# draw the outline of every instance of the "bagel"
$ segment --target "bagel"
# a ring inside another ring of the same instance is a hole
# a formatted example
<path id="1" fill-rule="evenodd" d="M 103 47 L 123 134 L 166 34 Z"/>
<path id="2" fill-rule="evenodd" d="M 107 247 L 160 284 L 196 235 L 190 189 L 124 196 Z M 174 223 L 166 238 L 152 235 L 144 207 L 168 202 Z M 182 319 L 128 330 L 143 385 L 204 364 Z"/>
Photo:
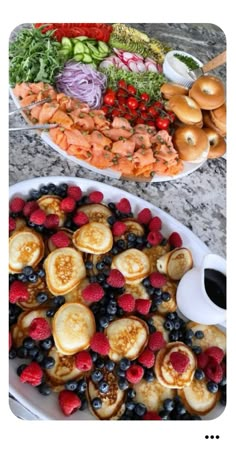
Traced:
<path id="1" fill-rule="evenodd" d="M 173 96 L 176 95 L 188 95 L 188 91 L 189 91 L 187 87 L 174 83 L 165 83 L 161 86 L 160 90 L 164 98 L 168 100 Z"/>
<path id="2" fill-rule="evenodd" d="M 183 95 L 176 95 L 170 98 L 168 108 L 169 106 L 170 110 L 174 112 L 176 116 L 182 123 L 186 124 L 195 125 L 201 123 L 202 119 L 202 113 L 200 108 L 198 105 L 194 100 L 187 96 Z"/>
<path id="3" fill-rule="evenodd" d="M 203 111 L 203 126 L 206 128 L 210 128 L 212 129 L 222 137 L 224 137 L 226 136 L 226 132 L 223 130 L 219 129 L 211 119 L 210 115 L 210 111 Z"/>
<path id="4" fill-rule="evenodd" d="M 225 102 L 225 91 L 224 86 L 220 79 L 214 76 L 210 75 L 204 75 L 197 79 L 193 84 L 189 91 L 189 96 L 197 102 L 201 109 L 211 110 L 221 107 Z"/>
<path id="5" fill-rule="evenodd" d="M 192 125 L 185 125 L 187 126 L 180 127 L 176 130 L 173 136 L 173 140 L 174 146 L 178 152 L 181 159 L 190 162 L 198 163 L 204 161 L 207 157 L 210 147 L 210 146 L 207 134 L 201 129 L 199 127 Z"/>
<path id="6" fill-rule="evenodd" d="M 221 157 L 226 151 L 226 144 L 224 138 L 219 135 L 216 131 L 210 128 L 204 128 L 203 131 L 207 134 L 210 146 L 210 149 L 208 155 L 208 159 L 213 159 Z"/>
<path id="7" fill-rule="evenodd" d="M 226 133 L 226 106 L 224 103 L 222 106 L 214 110 L 209 111 L 209 113 L 211 120 L 215 125 L 222 133 L 224 136 Z"/>

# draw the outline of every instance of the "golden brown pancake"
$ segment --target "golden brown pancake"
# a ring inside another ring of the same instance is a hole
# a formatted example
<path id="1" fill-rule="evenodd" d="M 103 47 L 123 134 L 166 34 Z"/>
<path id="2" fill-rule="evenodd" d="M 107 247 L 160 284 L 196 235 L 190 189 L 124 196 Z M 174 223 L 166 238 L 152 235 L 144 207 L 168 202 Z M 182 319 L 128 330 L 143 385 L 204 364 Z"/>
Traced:
<path id="1" fill-rule="evenodd" d="M 107 252 L 112 248 L 113 244 L 113 237 L 109 226 L 102 223 L 96 222 L 92 222 L 84 225 L 74 232 L 72 240 L 75 247 L 83 252 L 95 254 L 103 254 Z"/>
<path id="2" fill-rule="evenodd" d="M 21 273 L 25 266 L 32 266 L 34 269 L 40 261 L 44 255 L 44 244 L 41 235 L 29 228 L 24 228 L 17 231 L 12 234 L 9 239 L 9 273 Z"/>
<path id="3" fill-rule="evenodd" d="M 178 390 L 178 394 L 189 413 L 194 414 L 201 415 L 205 415 L 211 411 L 215 406 L 220 396 L 219 392 L 213 394 L 209 392 L 207 388 L 205 379 L 201 381 L 194 379 L 189 386 L 185 387 L 180 390 Z"/>
<path id="4" fill-rule="evenodd" d="M 136 393 L 134 400 L 135 402 L 142 403 L 145 405 L 148 411 L 154 411 L 159 412 L 163 407 L 163 403 L 166 398 L 172 399 L 177 394 L 175 389 L 165 387 L 159 383 L 155 378 L 153 381 L 149 382 L 142 380 L 137 384 L 134 384 L 133 387 Z"/>
<path id="5" fill-rule="evenodd" d="M 192 330 L 194 333 L 199 330 L 200 330 L 204 333 L 204 337 L 201 339 L 197 339 L 195 336 L 191 339 L 193 344 L 201 347 L 203 351 L 209 347 L 213 346 L 217 346 L 223 350 L 225 353 L 226 351 L 226 337 L 225 332 L 224 332 L 218 327 L 214 325 L 204 325 L 191 321 L 190 320 L 187 324 L 187 328 Z"/>
<path id="6" fill-rule="evenodd" d="M 82 206 L 77 209 L 77 212 L 81 211 L 85 213 L 88 217 L 89 218 L 89 222 L 97 222 L 105 224 L 103 225 L 108 225 L 107 218 L 112 215 L 112 211 L 106 206 L 101 204 L 89 204 L 91 205 L 86 205 Z"/>
<path id="7" fill-rule="evenodd" d="M 56 214 L 59 218 L 59 227 L 62 227 L 66 218 L 66 215 L 64 211 L 60 209 L 60 204 L 62 200 L 59 196 L 53 195 L 47 195 L 43 196 L 39 199 L 37 201 L 39 208 L 45 211 L 46 215 L 52 214 Z"/>
<path id="8" fill-rule="evenodd" d="M 150 265 L 149 260 L 145 253 L 139 250 L 131 248 L 115 256 L 113 259 L 111 267 L 114 269 L 118 269 L 124 276 L 127 284 L 136 284 L 140 282 L 149 274 L 150 270 Z"/>
<path id="9" fill-rule="evenodd" d="M 64 385 L 67 381 L 80 379 L 84 372 L 78 369 L 75 365 L 75 355 L 66 355 L 62 354 L 54 347 L 49 351 L 48 356 L 54 358 L 55 362 L 54 366 L 50 369 L 46 369 L 47 380 L 49 381 L 50 385 L 54 391 L 59 391 L 64 389 Z"/>

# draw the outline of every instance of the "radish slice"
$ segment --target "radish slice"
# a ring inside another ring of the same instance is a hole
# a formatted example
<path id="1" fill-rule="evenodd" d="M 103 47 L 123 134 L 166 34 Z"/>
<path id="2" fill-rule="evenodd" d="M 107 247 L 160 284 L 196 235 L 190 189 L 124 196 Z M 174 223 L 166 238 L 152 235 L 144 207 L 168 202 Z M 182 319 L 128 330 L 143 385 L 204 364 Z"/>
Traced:
<path id="1" fill-rule="evenodd" d="M 158 70 L 156 64 L 150 63 L 145 63 L 145 65 L 147 69 L 147 71 L 154 72 L 158 72 Z"/>
<path id="2" fill-rule="evenodd" d="M 139 71 L 135 62 L 133 61 L 129 61 L 128 66 L 131 71 L 138 73 Z"/>
<path id="3" fill-rule="evenodd" d="M 140 72 L 145 72 L 147 68 L 146 68 L 145 64 L 141 61 L 137 61 L 136 64 L 139 71 Z"/>
<path id="4" fill-rule="evenodd" d="M 114 63 L 112 61 L 107 59 L 108 60 L 104 60 L 100 63 L 99 68 L 107 68 L 112 65 L 114 65 Z"/>
<path id="5" fill-rule="evenodd" d="M 134 55 L 133 53 L 133 60 L 135 61 L 139 61 L 144 62 L 144 58 L 140 55 L 135 53 Z"/>
<path id="6" fill-rule="evenodd" d="M 133 55 L 133 54 L 128 52 L 124 52 L 123 55 L 123 59 L 126 63 L 127 62 L 130 60 L 134 60 Z"/>

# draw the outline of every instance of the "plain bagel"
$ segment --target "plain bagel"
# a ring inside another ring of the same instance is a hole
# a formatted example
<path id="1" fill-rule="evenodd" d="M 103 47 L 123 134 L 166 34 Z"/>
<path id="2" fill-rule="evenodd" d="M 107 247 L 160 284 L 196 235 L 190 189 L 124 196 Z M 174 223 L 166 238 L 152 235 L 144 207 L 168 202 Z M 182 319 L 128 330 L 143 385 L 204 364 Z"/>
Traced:
<path id="1" fill-rule="evenodd" d="M 207 157 L 209 150 L 210 146 L 207 134 L 203 130 L 196 126 L 192 125 L 185 125 L 187 126 L 180 127 L 176 130 L 173 136 L 173 142 L 175 147 L 179 154 L 181 160 L 197 163 L 204 161 Z"/>
<path id="2" fill-rule="evenodd" d="M 226 106 L 224 103 L 222 106 L 214 110 L 211 110 L 209 113 L 210 117 L 212 121 L 219 130 L 220 130 L 222 135 L 225 135 L 226 133 Z"/>
<path id="3" fill-rule="evenodd" d="M 224 129 L 223 131 L 217 127 L 211 118 L 210 113 L 210 111 L 203 111 L 203 124 L 205 128 L 210 128 L 216 131 L 220 136 L 224 137 L 226 136 L 226 132 Z"/>
<path id="4" fill-rule="evenodd" d="M 160 90 L 164 98 L 168 100 L 175 95 L 188 95 L 188 88 L 178 84 L 174 83 L 165 83 L 161 86 Z"/>
<path id="5" fill-rule="evenodd" d="M 225 102 L 225 91 L 224 86 L 220 79 L 216 77 L 209 75 L 204 75 L 197 79 L 193 84 L 189 92 L 189 96 L 197 102 L 201 109 L 211 110 L 221 107 Z"/>
<path id="6" fill-rule="evenodd" d="M 208 159 L 213 159 L 218 158 L 225 154 L 226 150 L 226 144 L 224 139 L 214 130 L 210 128 L 204 128 L 203 130 L 207 135 L 209 141 L 210 147 L 210 149 L 208 155 Z"/>
<path id="7" fill-rule="evenodd" d="M 194 100 L 187 96 L 183 95 L 176 95 L 172 97 L 171 97 L 168 103 L 168 108 L 175 113 L 175 114 L 180 121 L 185 124 L 195 125 L 201 123 L 202 119 L 202 113 L 200 108 L 196 102 Z"/>

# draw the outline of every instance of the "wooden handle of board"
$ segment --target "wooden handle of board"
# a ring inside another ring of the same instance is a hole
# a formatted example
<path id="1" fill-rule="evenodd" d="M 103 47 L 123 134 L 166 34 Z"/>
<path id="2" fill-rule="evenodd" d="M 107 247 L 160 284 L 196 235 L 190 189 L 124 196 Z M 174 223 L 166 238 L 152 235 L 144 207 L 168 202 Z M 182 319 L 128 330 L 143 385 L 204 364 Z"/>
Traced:
<path id="1" fill-rule="evenodd" d="M 222 65 L 226 62 L 226 51 L 223 52 L 211 60 L 207 63 L 203 65 L 201 69 L 202 69 L 204 73 L 208 72 Z"/>

